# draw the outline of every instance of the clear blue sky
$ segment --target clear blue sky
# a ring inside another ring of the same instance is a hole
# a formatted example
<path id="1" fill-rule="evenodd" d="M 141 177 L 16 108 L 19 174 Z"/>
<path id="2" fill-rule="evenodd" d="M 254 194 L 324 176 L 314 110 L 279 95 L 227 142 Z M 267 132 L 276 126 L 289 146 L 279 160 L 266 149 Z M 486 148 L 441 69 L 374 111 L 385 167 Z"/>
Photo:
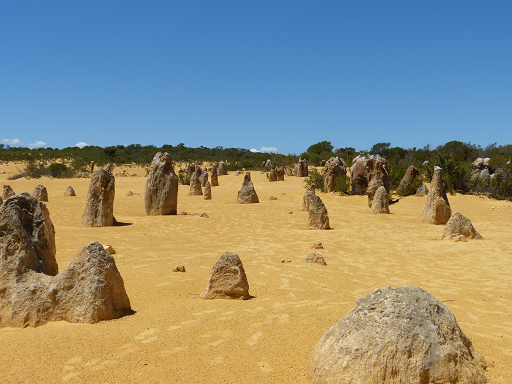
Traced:
<path id="1" fill-rule="evenodd" d="M 452 139 L 482 145 L 512 143 L 512 1 L 328 1 L 196 0 L 170 1 L 27 1 L 3 0 L 0 5 L 0 142 L 63 148 L 82 142 L 93 145 L 143 144 L 249 148 L 276 148 L 281 153 L 300 153 L 316 142 L 328 140 L 336 147 L 367 149 L 380 141 L 407 148 L 444 144 Z"/>

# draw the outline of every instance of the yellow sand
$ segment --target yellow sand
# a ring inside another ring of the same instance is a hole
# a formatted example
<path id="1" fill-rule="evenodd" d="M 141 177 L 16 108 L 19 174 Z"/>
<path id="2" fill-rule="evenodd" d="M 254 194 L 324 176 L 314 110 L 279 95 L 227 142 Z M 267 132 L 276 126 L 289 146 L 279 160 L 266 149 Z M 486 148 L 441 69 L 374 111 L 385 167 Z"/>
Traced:
<path id="1" fill-rule="evenodd" d="M 306 230 L 307 213 L 299 211 L 304 191 L 302 178 L 286 177 L 286 181 L 269 183 L 263 173 L 251 173 L 261 203 L 250 205 L 236 205 L 236 195 L 242 183 L 242 176 L 229 175 L 219 177 L 220 186 L 212 188 L 212 201 L 205 201 L 202 196 L 187 196 L 188 186 L 179 186 L 178 211 L 193 213 L 208 212 L 209 218 L 178 216 L 147 217 L 144 208 L 145 177 L 117 177 L 114 213 L 117 220 L 126 225 L 103 228 L 83 228 L 79 226 L 90 179 L 48 179 L 7 181 L 4 172 L 11 164 L 0 166 L 0 185 L 9 184 L 17 192 L 32 191 L 37 184 L 46 185 L 49 195 L 48 207 L 56 230 L 57 259 L 60 269 L 65 269 L 79 249 L 94 240 L 111 245 L 118 251 L 115 257 L 135 314 L 120 319 L 93 324 L 52 323 L 36 328 L 0 328 L 0 382 L 8 383 L 306 383 L 306 366 L 316 344 L 324 332 L 354 307 L 356 299 L 386 285 L 396 287 L 406 284 L 418 286 L 433 294 L 453 311 L 462 329 L 472 340 L 475 348 L 494 363 L 488 374 L 492 383 L 512 383 L 512 203 L 473 196 L 449 196 L 452 209 L 470 218 L 485 240 L 465 242 L 440 241 L 443 227 L 420 222 L 426 197 L 408 197 L 390 207 L 391 215 L 371 215 L 365 196 L 342 197 L 331 194 L 320 194 L 328 210 L 332 229 L 327 231 Z M 225 250 L 239 254 L 247 274 L 253 300 L 203 300 L 198 298 L 206 284 L 212 266 Z M 322 241 L 325 249 L 317 251 L 327 260 L 327 267 L 303 263 L 315 241 Z M 75 189 L 77 197 L 63 197 L 68 184 Z M 185 264 L 186 273 L 172 273 L 176 264 Z M 126 170 L 144 176 L 144 170 L 132 171 Z M 135 196 L 125 196 L 130 189 Z M 279 199 L 270 202 L 271 194 Z"/>

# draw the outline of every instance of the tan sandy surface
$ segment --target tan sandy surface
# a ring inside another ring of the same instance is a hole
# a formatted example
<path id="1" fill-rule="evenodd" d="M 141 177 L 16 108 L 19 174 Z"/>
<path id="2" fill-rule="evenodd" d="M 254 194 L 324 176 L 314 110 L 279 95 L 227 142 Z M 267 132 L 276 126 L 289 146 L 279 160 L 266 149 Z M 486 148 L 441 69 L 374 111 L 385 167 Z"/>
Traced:
<path id="1" fill-rule="evenodd" d="M 124 225 L 105 228 L 83 228 L 79 226 L 90 179 L 50 179 L 6 181 L 4 165 L 0 169 L 0 184 L 10 184 L 16 192 L 32 191 L 39 182 L 47 187 L 50 200 L 47 204 L 56 230 L 57 259 L 61 271 L 65 269 L 79 249 L 94 240 L 113 246 L 118 252 L 115 257 L 135 314 L 116 320 L 92 324 L 51 323 L 40 327 L 22 329 L 0 328 L 0 383 L 306 383 L 306 367 L 315 345 L 325 331 L 354 307 L 357 298 L 386 285 L 396 287 L 407 284 L 421 287 L 445 303 L 454 313 L 462 329 L 472 340 L 475 348 L 494 363 L 488 375 L 492 383 L 512 383 L 512 208 L 510 203 L 472 196 L 449 196 L 452 209 L 470 218 L 485 240 L 462 243 L 439 240 L 444 227 L 424 224 L 420 220 L 426 197 L 408 197 L 391 206 L 392 215 L 371 215 L 365 196 L 342 197 L 330 194 L 320 194 L 329 212 L 332 231 L 306 230 L 307 213 L 299 211 L 304 191 L 302 179 L 288 176 L 284 182 L 269 183 L 263 173 L 251 172 L 261 203 L 250 205 L 236 205 L 236 196 L 243 179 L 233 174 L 219 177 L 220 186 L 212 188 L 212 201 L 205 201 L 202 196 L 187 196 L 188 186 L 179 186 L 178 210 L 193 213 L 208 212 L 209 218 L 178 216 L 149 217 L 145 215 L 143 199 L 145 177 L 117 177 L 114 215 Z M 238 254 L 244 264 L 250 285 L 251 301 L 198 299 L 206 283 L 212 266 L 225 250 Z M 327 267 L 302 262 L 315 241 L 322 241 L 325 249 L 318 251 L 327 260 Z M 68 184 L 76 190 L 77 197 L 63 197 Z M 176 264 L 185 264 L 187 273 L 172 273 Z M 130 190 L 137 194 L 130 197 L 125 194 Z M 269 201 L 270 194 L 279 200 Z M 292 261 L 283 265 L 282 258 Z"/>

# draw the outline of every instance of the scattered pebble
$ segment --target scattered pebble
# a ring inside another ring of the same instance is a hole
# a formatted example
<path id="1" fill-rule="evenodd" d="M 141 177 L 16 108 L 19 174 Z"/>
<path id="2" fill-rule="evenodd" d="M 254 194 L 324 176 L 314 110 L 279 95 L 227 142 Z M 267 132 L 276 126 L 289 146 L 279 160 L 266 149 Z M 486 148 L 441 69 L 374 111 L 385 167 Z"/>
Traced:
<path id="1" fill-rule="evenodd" d="M 282 263 L 288 263 L 292 261 L 290 260 L 282 259 L 281 262 Z"/>
<path id="2" fill-rule="evenodd" d="M 276 200 L 278 199 L 274 196 L 270 196 L 269 200 Z"/>
<path id="3" fill-rule="evenodd" d="M 323 244 L 322 246 L 322 242 L 318 241 L 314 242 L 314 243 L 312 248 L 317 249 L 324 249 Z"/>
<path id="4" fill-rule="evenodd" d="M 104 249 L 111 254 L 116 254 L 116 250 L 110 245 L 103 245 Z"/>
<path id="5" fill-rule="evenodd" d="M 173 272 L 186 272 L 184 265 L 176 265 L 173 270 Z"/>

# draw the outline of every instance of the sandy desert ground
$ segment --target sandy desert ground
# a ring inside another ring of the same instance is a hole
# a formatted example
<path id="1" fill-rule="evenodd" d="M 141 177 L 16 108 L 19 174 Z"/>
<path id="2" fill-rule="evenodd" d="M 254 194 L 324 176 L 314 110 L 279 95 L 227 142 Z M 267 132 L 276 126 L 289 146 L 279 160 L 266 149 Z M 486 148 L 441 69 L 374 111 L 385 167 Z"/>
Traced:
<path id="1" fill-rule="evenodd" d="M 188 216 L 145 216 L 144 201 L 145 177 L 117 177 L 114 215 L 124 225 L 101 228 L 82 228 L 80 222 L 85 205 L 89 179 L 49 179 L 8 181 L 3 171 L 16 171 L 15 164 L 0 166 L 0 185 L 9 184 L 16 192 L 31 191 L 40 183 L 47 187 L 50 200 L 47 204 L 56 230 L 57 261 L 61 270 L 65 269 L 79 249 L 94 240 L 111 245 L 117 250 L 115 258 L 135 314 L 120 319 L 93 324 L 52 323 L 35 328 L 0 328 L 0 383 L 307 383 L 306 367 L 316 343 L 328 328 L 348 313 L 358 298 L 384 286 L 415 285 L 427 290 L 449 307 L 477 350 L 495 363 L 487 372 L 491 383 L 512 383 L 512 203 L 475 196 L 448 196 L 452 209 L 470 218 L 485 240 L 464 242 L 440 241 L 443 227 L 420 222 L 426 197 L 408 197 L 391 206 L 391 215 L 371 215 L 365 196 L 342 197 L 331 194 L 320 194 L 328 210 L 332 229 L 327 231 L 306 230 L 307 213 L 299 210 L 304 191 L 302 178 L 286 177 L 286 181 L 269 183 L 263 173 L 251 172 L 260 204 L 238 205 L 235 200 L 243 178 L 232 173 L 219 177 L 220 186 L 212 188 L 212 201 L 205 201 L 202 196 L 187 196 L 188 186 L 179 186 L 178 211 L 188 211 Z M 251 300 L 204 300 L 199 298 L 214 263 L 226 250 L 238 254 L 243 262 L 250 285 Z M 325 249 L 317 251 L 327 260 L 327 266 L 303 263 L 315 241 L 321 241 Z M 77 197 L 63 197 L 68 184 L 75 189 Z M 186 273 L 172 273 L 176 264 L 185 264 Z M 189 214 L 203 212 L 208 212 L 209 219 Z M 130 189 L 135 195 L 125 196 Z M 278 200 L 269 201 L 271 194 Z"/>

